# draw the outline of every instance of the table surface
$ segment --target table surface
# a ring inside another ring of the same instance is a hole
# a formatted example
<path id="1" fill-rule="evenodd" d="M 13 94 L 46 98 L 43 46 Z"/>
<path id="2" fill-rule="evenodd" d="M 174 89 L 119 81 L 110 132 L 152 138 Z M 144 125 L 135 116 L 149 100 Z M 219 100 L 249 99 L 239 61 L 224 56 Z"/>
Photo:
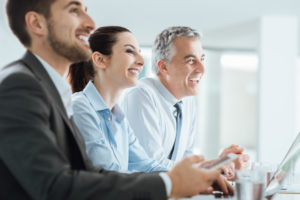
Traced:
<path id="1" fill-rule="evenodd" d="M 236 198 L 235 197 L 229 198 L 221 198 L 223 197 L 217 198 L 213 195 L 199 195 L 197 196 L 196 196 L 192 198 L 188 198 L 180 199 L 181 200 L 220 200 L 225 199 L 232 200 L 236 200 Z M 300 200 L 300 194 L 284 194 L 280 193 L 275 196 L 274 196 L 272 200 Z"/>

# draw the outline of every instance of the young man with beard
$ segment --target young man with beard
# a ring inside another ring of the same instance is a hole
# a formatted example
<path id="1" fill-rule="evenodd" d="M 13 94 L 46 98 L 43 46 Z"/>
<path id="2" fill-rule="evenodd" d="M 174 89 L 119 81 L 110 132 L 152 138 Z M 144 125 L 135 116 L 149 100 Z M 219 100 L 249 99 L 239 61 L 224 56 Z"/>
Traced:
<path id="1" fill-rule="evenodd" d="M 168 172 L 149 174 L 122 174 L 93 167 L 85 152 L 84 140 L 72 120 L 71 97 L 71 91 L 69 86 L 63 78 L 66 74 L 71 63 L 89 59 L 91 53 L 87 41 L 89 34 L 95 27 L 93 20 L 86 14 L 85 0 L 8 0 L 6 6 L 9 24 L 13 32 L 27 49 L 24 57 L 4 67 L 0 74 L 0 188 L 0 199 L 53 199 L 57 200 L 80 199 L 165 199 L 169 197 L 182 197 L 196 195 L 200 192 L 212 191 L 210 185 L 221 176 L 218 170 L 206 170 L 194 167 L 194 164 L 201 162 L 203 158 L 197 156 L 189 157 L 185 159 Z"/>

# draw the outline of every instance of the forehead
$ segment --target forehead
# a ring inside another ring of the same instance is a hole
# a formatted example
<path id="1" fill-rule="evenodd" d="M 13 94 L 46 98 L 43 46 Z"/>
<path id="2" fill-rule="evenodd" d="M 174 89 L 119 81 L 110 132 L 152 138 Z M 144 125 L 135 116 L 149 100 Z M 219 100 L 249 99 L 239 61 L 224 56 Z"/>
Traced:
<path id="1" fill-rule="evenodd" d="M 200 39 L 196 38 L 180 37 L 175 39 L 174 39 L 172 44 L 175 55 L 185 55 L 192 54 L 196 56 L 202 56 L 203 52 L 202 44 L 201 43 Z"/>
<path id="2" fill-rule="evenodd" d="M 65 9 L 72 5 L 77 5 L 83 7 L 85 10 L 86 6 L 86 1 L 84 0 L 54 0 L 54 1 L 51 7 L 52 8 L 52 12 L 57 12 L 55 11 Z"/>
<path id="3" fill-rule="evenodd" d="M 138 42 L 137 40 L 132 33 L 128 32 L 124 32 L 117 34 L 117 40 L 116 45 L 120 45 L 122 46 L 128 44 L 132 45 L 136 47 L 138 47 Z"/>

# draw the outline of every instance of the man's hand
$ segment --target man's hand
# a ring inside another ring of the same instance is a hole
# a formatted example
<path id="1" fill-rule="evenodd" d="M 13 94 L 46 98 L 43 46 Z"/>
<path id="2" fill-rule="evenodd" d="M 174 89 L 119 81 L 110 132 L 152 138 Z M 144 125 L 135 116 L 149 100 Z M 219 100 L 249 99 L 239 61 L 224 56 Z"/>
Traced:
<path id="1" fill-rule="evenodd" d="M 226 177 L 222 176 L 220 176 L 213 184 L 213 189 L 214 191 L 218 190 L 224 192 L 222 193 L 226 195 L 230 194 L 228 195 L 233 195 L 234 193 L 234 189 L 231 184 L 227 181 Z"/>
<path id="2" fill-rule="evenodd" d="M 185 157 L 181 162 L 180 162 L 174 166 L 174 168 L 167 172 L 172 182 L 172 187 L 171 191 L 170 198 L 178 198 L 194 196 L 200 193 L 206 193 L 212 191 L 211 185 L 220 178 L 220 170 L 208 170 L 193 166 L 195 164 L 202 162 L 205 158 L 198 156 Z"/>
<path id="3" fill-rule="evenodd" d="M 219 176 L 217 180 L 213 183 L 213 188 L 211 188 L 215 191 L 221 191 L 225 194 L 233 195 L 234 191 L 234 189 L 231 184 L 227 181 L 226 177 L 222 176 Z M 207 160 L 203 161 L 199 167 L 202 168 L 206 166 L 211 164 L 212 163 L 216 162 L 219 158 L 218 158 L 211 160 Z M 224 170 L 222 169 L 224 168 L 227 170 L 230 166 L 231 168 L 232 161 L 231 164 L 227 165 L 225 165 L 227 166 L 220 169 Z M 234 176 L 234 165 L 232 172 Z M 212 191 L 210 191 L 206 193 L 210 193 Z"/>
<path id="4" fill-rule="evenodd" d="M 245 154 L 243 154 L 244 150 L 244 148 L 243 148 L 238 145 L 232 145 L 223 150 L 219 157 L 222 157 L 227 155 L 231 153 L 237 154 L 238 156 L 238 158 L 234 161 L 234 165 L 230 164 L 222 168 L 222 170 L 225 176 L 227 176 L 228 179 L 233 180 L 235 176 L 234 174 L 234 170 L 237 169 L 246 169 L 249 167 L 250 163 L 249 161 L 250 159 L 249 155 Z"/>

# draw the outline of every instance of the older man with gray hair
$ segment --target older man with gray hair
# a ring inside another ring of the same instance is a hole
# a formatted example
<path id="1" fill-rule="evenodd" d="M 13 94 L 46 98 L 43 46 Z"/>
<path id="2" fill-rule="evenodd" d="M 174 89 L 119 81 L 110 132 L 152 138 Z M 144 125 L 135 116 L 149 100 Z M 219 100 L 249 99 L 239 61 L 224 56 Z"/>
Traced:
<path id="1" fill-rule="evenodd" d="M 157 37 L 153 46 L 152 53 L 152 68 L 157 76 L 154 78 L 143 78 L 136 87 L 129 91 L 127 95 L 124 97 L 123 108 L 132 127 L 136 135 L 150 157 L 154 158 L 164 166 L 170 168 L 178 161 L 184 157 L 193 153 L 195 138 L 197 132 L 196 123 L 197 110 L 194 96 L 198 94 L 199 84 L 205 70 L 203 62 L 205 57 L 200 39 L 201 37 L 197 31 L 189 27 L 178 26 L 168 28 L 162 31 Z M 233 153 L 242 154 L 244 149 L 237 145 L 232 145 L 223 151 L 222 156 L 229 153 Z M 239 168 L 246 164 L 248 160 L 248 156 L 242 155 L 236 162 Z"/>

